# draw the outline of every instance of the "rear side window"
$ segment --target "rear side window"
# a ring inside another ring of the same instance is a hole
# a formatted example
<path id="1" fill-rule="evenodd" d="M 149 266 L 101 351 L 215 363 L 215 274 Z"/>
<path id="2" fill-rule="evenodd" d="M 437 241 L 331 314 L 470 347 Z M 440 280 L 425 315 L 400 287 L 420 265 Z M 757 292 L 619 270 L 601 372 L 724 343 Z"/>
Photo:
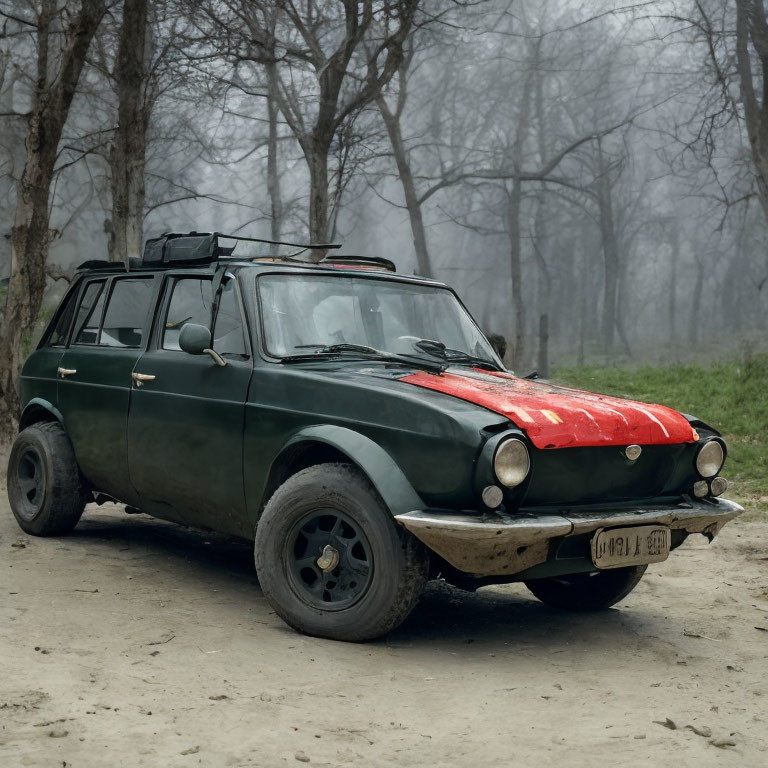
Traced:
<path id="1" fill-rule="evenodd" d="M 105 281 L 89 282 L 84 290 L 76 318 L 74 333 L 74 342 L 80 344 L 96 344 L 104 303 L 104 291 Z"/>
<path id="2" fill-rule="evenodd" d="M 106 310 L 99 340 L 100 345 L 119 347 L 141 347 L 145 324 L 151 309 L 153 279 L 141 279 L 116 279 L 113 284 Z"/>
<path id="3" fill-rule="evenodd" d="M 48 346 L 62 346 L 66 345 L 70 327 L 74 316 L 77 305 L 77 297 L 78 291 L 76 290 L 70 292 L 65 305 L 60 311 L 58 317 L 52 330 L 48 342 Z"/>

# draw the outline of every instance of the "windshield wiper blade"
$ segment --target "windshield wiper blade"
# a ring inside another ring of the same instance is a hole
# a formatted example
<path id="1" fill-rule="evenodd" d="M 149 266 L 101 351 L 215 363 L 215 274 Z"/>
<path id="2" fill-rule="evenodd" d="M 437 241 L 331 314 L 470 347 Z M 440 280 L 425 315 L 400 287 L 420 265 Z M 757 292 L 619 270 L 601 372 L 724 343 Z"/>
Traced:
<path id="1" fill-rule="evenodd" d="M 481 366 L 495 370 L 500 370 L 499 366 L 493 361 L 489 359 L 469 354 L 461 350 L 446 347 L 442 342 L 426 339 L 422 339 L 414 343 L 414 346 L 432 356 L 446 361 L 452 364 L 464 364 Z"/>
<path id="2" fill-rule="evenodd" d="M 369 346 L 350 343 L 339 343 L 330 345 L 316 344 L 310 344 L 296 345 L 294 349 L 314 348 L 318 351 L 312 354 L 339 353 L 343 353 L 348 352 L 370 354 L 389 354 Z"/>
<path id="3" fill-rule="evenodd" d="M 430 360 L 417 356 L 395 354 L 362 345 L 348 344 L 321 345 L 317 352 L 288 355 L 280 358 L 280 363 L 298 363 L 328 359 L 367 360 L 379 362 L 392 363 L 425 369 L 431 372 L 441 373 L 447 367 L 447 363 Z M 305 347 L 316 345 L 301 345 Z"/>
<path id="4" fill-rule="evenodd" d="M 486 358 L 471 355 L 467 353 L 458 350 L 446 349 L 446 360 L 452 364 L 465 364 L 489 368 L 496 371 L 500 370 L 499 366 L 493 361 Z"/>

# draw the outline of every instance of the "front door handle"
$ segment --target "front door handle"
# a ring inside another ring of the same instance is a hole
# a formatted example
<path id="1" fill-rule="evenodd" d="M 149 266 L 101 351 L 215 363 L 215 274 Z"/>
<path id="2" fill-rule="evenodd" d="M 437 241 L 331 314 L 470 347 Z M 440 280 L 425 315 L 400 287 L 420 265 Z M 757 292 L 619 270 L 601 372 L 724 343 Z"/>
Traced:
<path id="1" fill-rule="evenodd" d="M 76 374 L 76 369 L 67 369 L 62 367 L 58 367 L 57 372 L 62 378 L 67 376 Z"/>
<path id="2" fill-rule="evenodd" d="M 136 385 L 138 387 L 142 386 L 144 382 L 151 381 L 155 380 L 155 375 L 145 374 L 133 372 L 132 374 L 132 378 Z"/>

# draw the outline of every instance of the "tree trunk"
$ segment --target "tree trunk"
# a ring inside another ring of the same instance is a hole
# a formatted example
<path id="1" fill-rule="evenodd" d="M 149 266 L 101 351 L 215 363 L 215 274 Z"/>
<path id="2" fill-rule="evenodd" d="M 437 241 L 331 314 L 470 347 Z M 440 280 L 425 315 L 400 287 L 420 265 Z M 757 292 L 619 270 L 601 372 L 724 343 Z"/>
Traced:
<path id="1" fill-rule="evenodd" d="M 310 183 L 309 216 L 309 228 L 310 242 L 317 244 L 326 243 L 328 234 L 328 159 L 332 137 L 323 136 L 319 140 L 313 137 L 309 142 L 305 141 L 303 147 L 309 170 Z M 319 260 L 325 255 L 316 250 L 313 255 L 314 260 Z"/>
<path id="2" fill-rule="evenodd" d="M 670 345 L 673 349 L 676 339 L 677 294 L 677 284 L 678 264 L 680 253 L 680 234 L 678 226 L 673 223 L 670 239 L 671 252 L 670 255 L 670 272 L 668 302 L 668 327 Z"/>
<path id="3" fill-rule="evenodd" d="M 522 291 L 522 257 L 520 223 L 520 218 L 522 194 L 522 185 L 519 177 L 514 177 L 512 184 L 512 189 L 509 197 L 508 218 L 508 234 L 510 245 L 510 271 L 512 283 L 512 300 L 515 322 L 514 363 L 516 370 L 526 363 L 525 332 L 526 314 Z"/>
<path id="4" fill-rule="evenodd" d="M 144 175 L 146 154 L 146 138 L 149 110 L 145 97 L 147 74 L 145 62 L 147 33 L 149 29 L 147 0 L 125 0 L 115 73 L 115 87 L 118 97 L 118 122 L 110 154 L 112 205 L 112 217 L 110 239 L 110 260 L 128 263 L 129 257 L 141 257 L 143 243 L 143 226 L 145 191 Z"/>
<path id="5" fill-rule="evenodd" d="M 759 199 L 766 219 L 768 219 L 768 24 L 764 4 L 756 0 L 736 0 L 736 65 L 741 87 L 741 100 L 744 106 L 744 114 L 758 188 Z M 758 85 L 762 93 L 758 100 L 749 47 L 750 40 L 755 50 L 759 68 Z"/>
<path id="6" fill-rule="evenodd" d="M 399 116 L 391 111 L 383 96 L 379 95 L 377 103 L 388 133 L 404 194 L 405 202 L 409 217 L 412 231 L 418 274 L 425 277 L 433 277 L 433 273 L 424 224 L 422 210 L 402 135 L 402 131 Z"/>
<path id="7" fill-rule="evenodd" d="M 512 180 L 512 187 L 509 197 L 508 220 L 508 234 L 510 245 L 510 269 L 512 281 L 512 299 L 515 317 L 515 339 L 514 360 L 517 368 L 527 363 L 526 334 L 526 308 L 523 300 L 522 281 L 522 261 L 521 228 L 520 220 L 522 199 L 522 182 L 518 174 Z M 526 76 L 522 90 L 515 139 L 512 149 L 512 161 L 516 173 L 521 169 L 526 135 L 529 127 L 530 106 L 530 98 L 533 80 L 537 73 L 531 71 Z"/>
<path id="8" fill-rule="evenodd" d="M 704 267 L 697 256 L 695 262 L 696 274 L 692 297 L 691 312 L 689 319 L 688 338 L 691 352 L 695 352 L 695 349 L 699 341 L 699 320 L 700 314 L 702 293 L 704 280 Z"/>
<path id="9" fill-rule="evenodd" d="M 611 183 L 605 163 L 600 141 L 598 141 L 598 194 L 599 218 L 604 264 L 604 295 L 602 321 L 602 340 L 606 352 L 610 353 L 613 348 L 616 325 L 617 302 L 619 273 L 619 255 L 615 227 L 613 208 Z"/>
<path id="10" fill-rule="evenodd" d="M 272 61 L 266 65 L 268 84 L 268 97 L 267 101 L 268 119 L 267 189 L 270 199 L 271 226 L 270 239 L 277 241 L 281 239 L 283 219 L 283 210 L 278 163 L 278 150 L 279 128 L 278 124 L 279 110 L 277 99 L 277 91 L 278 85 L 276 63 Z M 273 244 L 271 251 L 273 256 L 277 256 L 278 246 Z"/>
<path id="11" fill-rule="evenodd" d="M 67 28 L 60 52 L 54 57 L 49 48 L 54 39 L 52 25 L 57 9 L 55 0 L 43 0 L 37 26 L 37 78 L 29 117 L 25 166 L 18 190 L 12 237 L 12 265 L 3 326 L 0 330 L 0 438 L 10 439 L 15 429 L 19 406 L 16 378 L 22 363 L 23 345 L 32 331 L 39 314 L 46 282 L 46 269 L 49 240 L 49 197 L 59 142 L 91 41 L 105 11 L 102 0 L 83 0 L 80 9 Z M 49 72 L 55 72 L 54 79 L 50 78 Z"/>

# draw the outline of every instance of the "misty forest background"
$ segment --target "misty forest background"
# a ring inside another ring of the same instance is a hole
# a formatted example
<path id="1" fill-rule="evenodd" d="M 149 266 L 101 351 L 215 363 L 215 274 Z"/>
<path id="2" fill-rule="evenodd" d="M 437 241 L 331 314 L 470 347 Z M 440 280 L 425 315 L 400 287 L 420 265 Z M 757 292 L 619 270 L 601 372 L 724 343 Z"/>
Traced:
<path id="1" fill-rule="evenodd" d="M 213 230 L 265 238 L 344 242 L 342 253 L 387 256 L 403 271 L 432 276 L 454 285 L 486 332 L 502 334 L 508 342 L 507 364 L 520 374 L 557 366 L 632 366 L 728 361 L 738 368 L 724 388 L 749 370 L 767 383 L 768 312 L 768 21 L 760 0 L 657 0 L 649 2 L 543 0 L 0 0 L 0 432 L 10 433 L 16 411 L 13 377 L 81 261 L 98 258 L 124 259 L 141 253 L 143 239 L 166 231 Z M 768 428 L 765 394 L 757 417 L 743 424 L 745 439 Z M 569 374 L 583 385 L 599 379 L 595 367 Z M 604 385 L 626 394 L 626 381 Z M 733 405 L 743 386 L 725 398 Z"/>

